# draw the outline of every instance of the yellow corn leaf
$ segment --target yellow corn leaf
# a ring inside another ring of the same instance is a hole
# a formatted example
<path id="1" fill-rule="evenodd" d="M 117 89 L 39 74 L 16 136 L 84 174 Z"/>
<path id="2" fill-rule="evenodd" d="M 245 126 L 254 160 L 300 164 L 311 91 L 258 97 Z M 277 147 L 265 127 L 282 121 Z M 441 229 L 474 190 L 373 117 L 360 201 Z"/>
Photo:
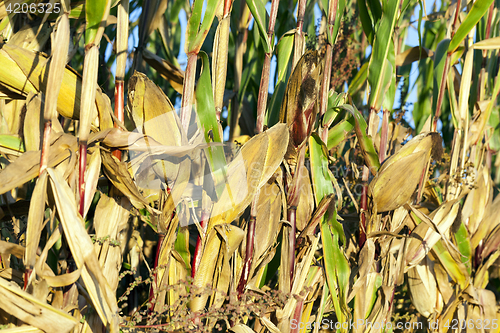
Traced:
<path id="1" fill-rule="evenodd" d="M 26 151 L 35 151 L 40 150 L 40 140 L 43 136 L 44 123 L 40 121 L 43 117 L 42 102 L 40 94 L 35 95 L 30 92 L 26 99 L 26 114 L 24 118 L 24 140 Z M 64 132 L 57 118 L 52 118 L 52 131 L 59 132 Z"/>
<path id="2" fill-rule="evenodd" d="M 112 291 L 116 291 L 119 280 L 119 276 L 122 260 L 122 255 L 126 248 L 126 244 L 122 243 L 114 244 L 121 240 L 123 242 L 129 228 L 128 221 L 130 214 L 130 203 L 126 197 L 115 199 L 109 197 L 102 193 L 97 205 L 94 217 L 95 237 L 99 240 L 104 240 L 94 244 L 95 251 L 98 256 L 100 265 Z"/>
<path id="3" fill-rule="evenodd" d="M 288 130 L 285 124 L 278 124 L 268 130 L 254 137 L 245 144 L 232 162 L 228 164 L 227 173 L 227 184 L 220 198 L 214 205 L 209 223 L 208 230 L 218 224 L 232 222 L 251 202 L 257 189 L 261 188 L 274 173 L 282 161 L 288 145 Z"/>
<path id="4" fill-rule="evenodd" d="M 78 321 L 67 313 L 57 309 L 51 306 L 22 290 L 17 286 L 0 277 L 0 298 L 3 300 L 0 303 L 0 308 L 4 311 L 33 326 L 48 332 L 67 332 L 71 331 Z"/>
<path id="5" fill-rule="evenodd" d="M 74 259 L 78 267 L 83 269 L 81 275 L 89 295 L 98 314 L 104 324 L 109 326 L 110 331 L 118 333 L 118 309 L 115 297 L 114 291 L 111 290 L 99 264 L 91 239 L 85 229 L 83 218 L 79 215 L 72 191 L 59 173 L 55 169 L 47 168 L 49 175 L 54 198 L 62 226 L 64 230 L 64 234 Z"/>
<path id="6" fill-rule="evenodd" d="M 82 86 L 82 93 L 80 103 L 80 113 L 79 136 L 80 143 L 83 142 L 87 142 L 90 131 L 91 122 L 95 117 L 96 107 L 94 101 L 95 101 L 97 86 L 97 81 L 99 65 L 99 49 L 96 45 L 92 45 L 85 53 Z"/>
<path id="7" fill-rule="evenodd" d="M 25 96 L 30 92 L 35 94 L 41 91 L 46 91 L 47 86 L 48 66 L 47 62 L 48 58 L 41 54 L 32 52 L 9 44 L 4 44 L 0 50 L 0 67 L 10 69 L 0 71 L 0 85 L 15 93 Z M 82 84 L 81 77 L 67 66 L 64 73 L 57 103 L 57 112 L 67 118 L 80 119 L 80 103 Z M 98 123 L 94 124 L 101 129 L 112 128 L 113 123 L 110 115 L 112 111 L 109 99 L 98 89 L 95 96 L 96 103 L 99 114 Z"/>
<path id="8" fill-rule="evenodd" d="M 133 205 L 138 209 L 146 208 L 151 211 L 149 204 L 139 191 L 136 185 L 132 179 L 125 163 L 120 161 L 109 152 L 101 151 L 102 161 L 104 168 L 103 170 L 105 174 L 115 187 L 128 198 Z"/>
<path id="9" fill-rule="evenodd" d="M 97 187 L 98 180 L 100 175 L 101 165 L 102 160 L 100 150 L 95 148 L 88 151 L 91 152 L 90 158 L 88 161 L 88 165 L 85 172 L 85 199 L 84 201 L 85 205 L 83 215 L 84 219 L 89 209 L 96 191 Z"/>
<path id="10" fill-rule="evenodd" d="M 375 212 L 384 212 L 394 210 L 403 205 L 410 199 L 421 178 L 424 169 L 431 154 L 437 158 L 442 154 L 441 139 L 439 133 L 428 133 L 419 134 L 411 140 L 399 151 L 384 162 L 377 175 L 371 182 L 368 189 L 368 194 L 371 199 L 371 204 Z"/>
<path id="11" fill-rule="evenodd" d="M 0 195 L 6 192 L 22 185 L 39 175 L 40 151 L 30 151 L 23 154 L 12 163 L 0 171 Z M 51 133 L 51 146 L 48 161 L 48 166 L 53 167 L 60 163 L 68 158 L 74 158 L 77 148 L 76 138 L 74 136 L 60 133 Z"/>
<path id="12" fill-rule="evenodd" d="M 437 287 L 436 279 L 433 267 L 433 263 L 427 255 L 419 264 L 408 271 L 408 282 L 413 304 L 419 313 L 426 317 L 427 317 L 436 312 L 441 312 L 443 305 L 442 297 Z"/>
<path id="13" fill-rule="evenodd" d="M 184 72 L 168 61 L 161 58 L 156 55 L 148 50 L 143 50 L 143 59 L 161 75 L 164 79 L 168 80 L 171 85 L 178 93 L 182 94 L 182 90 L 184 79 Z"/>
<path id="14" fill-rule="evenodd" d="M 455 200 L 444 203 L 428 217 L 424 214 L 412 207 L 412 212 L 416 214 L 418 218 L 422 219 L 426 223 L 420 223 L 413 231 L 410 237 L 411 239 L 406 253 L 406 257 L 408 268 L 418 264 L 432 248 L 439 239 L 447 239 L 444 235 L 453 224 L 457 216 L 461 204 L 456 200 Z"/>
<path id="15" fill-rule="evenodd" d="M 26 233 L 26 241 L 25 264 L 30 270 L 34 267 L 36 260 L 36 253 L 40 240 L 45 213 L 45 205 L 47 189 L 47 173 L 44 172 L 37 181 L 32 195 L 28 217 L 28 221 Z"/>
<path id="16" fill-rule="evenodd" d="M 61 15 L 57 25 L 57 29 L 55 33 L 54 42 L 57 47 L 52 47 L 52 57 L 51 57 L 46 90 L 44 90 L 45 94 L 45 99 L 44 120 L 46 121 L 51 120 L 57 116 L 57 111 L 58 97 L 64 75 L 70 39 L 70 34 L 69 17 L 66 15 Z"/>
<path id="17" fill-rule="evenodd" d="M 216 287 L 218 278 L 216 272 L 221 267 L 216 264 L 220 261 L 221 263 L 225 255 L 229 261 L 229 259 L 240 244 L 245 234 L 243 230 L 235 226 L 227 224 L 218 225 L 211 229 L 207 234 L 201 260 L 193 282 L 194 285 L 201 288 L 210 285 Z M 205 305 L 208 299 L 209 295 L 206 292 L 199 297 L 196 297 L 188 304 L 192 311 L 200 311 Z M 218 289 L 219 292 L 226 292 L 227 290 Z M 217 299 L 221 295 L 216 295 Z"/>

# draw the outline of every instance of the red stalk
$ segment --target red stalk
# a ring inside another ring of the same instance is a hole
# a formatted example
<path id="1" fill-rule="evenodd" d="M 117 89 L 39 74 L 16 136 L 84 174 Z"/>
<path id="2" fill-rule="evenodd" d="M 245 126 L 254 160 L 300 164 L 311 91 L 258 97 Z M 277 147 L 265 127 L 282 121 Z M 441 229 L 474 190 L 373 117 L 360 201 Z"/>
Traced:
<path id="1" fill-rule="evenodd" d="M 246 285 L 248 281 L 253 259 L 253 255 L 255 235 L 256 218 L 255 216 L 251 216 L 249 221 L 246 242 L 245 260 L 243 268 L 237 289 L 238 294 L 238 298 L 240 298 L 244 292 Z"/>
<path id="2" fill-rule="evenodd" d="M 332 55 L 333 49 L 331 41 L 327 40 L 328 42 L 326 46 L 325 65 L 324 74 L 320 94 L 320 110 L 319 114 L 320 118 L 323 116 L 326 111 L 328 104 L 328 95 L 330 87 L 331 72 L 332 64 Z M 331 36 L 333 34 L 333 30 L 335 23 L 335 19 L 337 12 L 338 0 L 330 1 L 328 16 L 328 28 Z M 323 142 L 327 144 L 328 133 L 326 125 L 324 125 L 321 131 L 320 136 Z"/>
<path id="3" fill-rule="evenodd" d="M 444 94 L 446 80 L 448 73 L 450 65 L 450 63 L 451 53 L 448 53 L 445 62 L 444 68 L 443 75 L 441 79 L 441 84 L 438 97 L 436 108 L 436 113 L 433 122 L 433 126 L 432 128 L 435 133 L 437 130 L 437 122 L 440 116 L 440 110 L 442 105 Z"/>
<path id="4" fill-rule="evenodd" d="M 224 0 L 224 8 L 223 17 L 227 17 L 229 15 L 233 1 L 234 0 Z"/>
<path id="5" fill-rule="evenodd" d="M 79 193 L 80 197 L 79 212 L 83 218 L 85 203 L 85 172 L 87 161 L 87 142 L 85 141 L 80 141 L 79 150 L 80 157 L 79 158 Z"/>
<path id="6" fill-rule="evenodd" d="M 270 64 L 272 56 L 272 51 L 265 55 L 264 63 L 262 73 L 259 89 L 258 101 L 257 106 L 257 114 L 256 133 L 262 133 L 263 129 L 268 97 L 270 69 Z M 279 2 L 279 0 L 272 0 L 271 7 L 268 29 L 268 39 L 271 45 L 274 45 L 273 35 L 274 33 L 275 25 Z"/>
<path id="7" fill-rule="evenodd" d="M 289 244 L 290 258 L 290 291 L 293 283 L 294 270 L 294 266 L 296 257 L 295 255 L 296 235 L 296 211 L 297 207 L 296 206 L 292 206 L 288 209 L 287 218 L 291 225 L 290 234 Z"/>
<path id="8" fill-rule="evenodd" d="M 358 244 L 360 249 L 362 248 L 366 240 L 366 232 L 365 234 L 366 226 L 366 222 L 367 200 L 367 189 L 368 171 L 369 173 L 368 167 L 364 166 L 363 171 L 363 182 L 361 198 L 360 205 L 360 222 L 359 231 Z"/>
<path id="9" fill-rule="evenodd" d="M 203 247 L 201 235 L 198 235 L 197 241 L 196 243 L 195 250 L 192 261 L 192 266 L 191 277 L 194 278 L 202 256 L 202 247 Z M 200 225 L 203 230 L 206 230 L 206 225 L 209 217 L 207 213 L 203 210 L 201 217 Z"/>
<path id="10" fill-rule="evenodd" d="M 114 112 L 117 119 L 122 123 L 124 122 L 124 81 L 119 79 L 116 79 L 115 84 L 115 108 Z M 119 149 L 115 149 L 112 154 L 117 158 L 117 159 L 121 161 L 122 153 Z M 118 124 L 115 124 L 115 128 L 119 128 Z"/>
<path id="11" fill-rule="evenodd" d="M 331 70 L 332 64 L 332 45 L 327 44 L 326 48 L 325 65 L 325 69 L 320 92 L 320 120 L 326 111 L 328 104 L 328 95 L 330 83 Z M 328 135 L 328 129 L 326 124 L 324 124 L 320 134 L 322 141 L 327 145 Z"/>
<path id="12" fill-rule="evenodd" d="M 269 79 L 269 75 L 271 58 L 272 54 L 266 53 L 263 66 L 262 75 L 260 83 L 258 99 L 257 110 L 258 113 L 257 116 L 256 132 L 260 134 L 263 130 L 264 124 L 265 112 L 267 105 L 268 93 Z"/>
<path id="13" fill-rule="evenodd" d="M 294 42 L 293 66 L 292 70 L 293 70 L 303 53 L 303 45 L 304 41 L 303 30 L 304 17 L 306 5 L 306 0 L 298 0 L 297 22 L 296 31 L 296 36 Z"/>
<path id="14" fill-rule="evenodd" d="M 449 71 L 450 63 L 451 53 L 448 52 L 445 62 L 444 70 L 443 75 L 441 80 L 441 84 L 439 92 L 435 116 L 433 122 L 433 126 L 432 128 L 434 132 L 437 131 L 437 122 L 440 115 L 440 111 L 443 99 L 446 79 Z M 459 11 L 460 13 L 461 0 L 457 0 L 457 5 L 453 24 L 452 25 L 452 30 L 451 37 L 453 37 L 455 33 L 458 21 Z"/>
<path id="15" fill-rule="evenodd" d="M 44 172 L 47 167 L 48 163 L 48 159 L 50 147 L 50 142 L 51 128 L 52 124 L 50 119 L 45 122 L 44 129 L 41 157 L 39 173 L 40 175 Z"/>
<path id="16" fill-rule="evenodd" d="M 197 57 L 198 53 L 190 53 L 188 56 L 188 60 L 186 69 L 185 74 L 185 78 L 183 88 L 183 92 L 181 102 L 181 108 L 180 117 L 181 123 L 187 135 L 190 122 L 193 100 L 196 69 Z"/>
<path id="17" fill-rule="evenodd" d="M 292 322 L 299 323 L 301 323 L 302 324 L 301 319 L 302 311 L 303 313 L 304 300 L 305 299 L 301 298 L 297 302 L 293 316 Z M 300 327 L 301 325 L 295 325 L 295 329 L 294 327 L 291 331 L 291 333 L 296 333 L 300 331 Z"/>
<path id="18" fill-rule="evenodd" d="M 151 285 L 149 297 L 151 301 L 151 305 L 149 309 L 150 314 L 154 311 L 156 297 L 155 295 L 155 291 L 158 287 L 158 283 L 157 279 L 158 271 L 157 273 L 158 264 L 164 237 L 165 237 L 164 234 L 159 234 L 156 253 L 155 258 L 154 267 L 153 284 Z"/>
<path id="19" fill-rule="evenodd" d="M 388 138 L 388 127 L 390 112 L 389 110 L 384 109 L 383 112 L 383 116 L 381 132 L 381 137 L 379 153 L 379 160 L 381 164 L 385 159 L 386 157 L 387 144 Z"/>

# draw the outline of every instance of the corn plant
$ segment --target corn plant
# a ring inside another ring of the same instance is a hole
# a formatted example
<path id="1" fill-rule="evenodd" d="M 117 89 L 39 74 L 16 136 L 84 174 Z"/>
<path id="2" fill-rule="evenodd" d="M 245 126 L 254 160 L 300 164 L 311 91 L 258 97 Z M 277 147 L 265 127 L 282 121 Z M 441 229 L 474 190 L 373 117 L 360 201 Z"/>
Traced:
<path id="1" fill-rule="evenodd" d="M 149 331 L 186 332 L 500 332 L 500 197 L 497 190 L 500 183 L 500 28 L 499 0 L 425 2 L 414 0 L 395 1 L 301 0 L 294 1 L 230 0 L 60 1 L 0 1 L 0 328 L 17 332 L 126 332 Z"/>

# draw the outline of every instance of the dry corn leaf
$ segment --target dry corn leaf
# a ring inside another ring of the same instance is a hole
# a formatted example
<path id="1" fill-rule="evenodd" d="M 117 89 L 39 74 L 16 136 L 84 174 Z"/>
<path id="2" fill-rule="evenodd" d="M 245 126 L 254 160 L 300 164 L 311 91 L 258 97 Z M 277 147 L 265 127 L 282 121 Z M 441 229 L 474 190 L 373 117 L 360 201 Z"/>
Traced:
<path id="1" fill-rule="evenodd" d="M 102 161 L 104 168 L 103 170 L 106 176 L 119 191 L 124 194 L 137 209 L 141 209 L 146 208 L 151 211 L 153 211 L 146 200 L 139 191 L 135 183 L 132 179 L 128 170 L 126 163 L 120 161 L 110 153 L 103 150 L 101 151 Z"/>
<path id="2" fill-rule="evenodd" d="M 8 255 L 12 255 L 18 258 L 22 259 L 25 254 L 25 249 L 23 246 L 9 242 L 4 241 L 0 239 L 0 253 L 3 254 Z"/>
<path id="3" fill-rule="evenodd" d="M 198 287 L 214 286 L 219 288 L 218 292 L 226 292 L 227 290 L 219 289 L 225 281 L 219 284 L 218 276 L 214 276 L 222 265 L 217 265 L 218 261 L 223 262 L 223 257 L 230 258 L 240 244 L 245 234 L 243 230 L 235 226 L 228 224 L 217 225 L 208 232 L 205 241 L 202 257 L 194 278 L 193 284 Z M 201 297 L 195 297 L 189 304 L 191 311 L 199 311 L 203 309 L 210 295 L 202 293 Z M 217 298 L 221 296 L 216 295 Z"/>
<path id="4" fill-rule="evenodd" d="M 301 238 L 305 238 L 309 235 L 313 234 L 317 226 L 323 217 L 323 216 L 328 210 L 332 208 L 331 205 L 334 204 L 333 198 L 336 196 L 332 193 L 325 196 L 318 205 L 313 215 L 305 228 L 303 229 L 298 238 L 299 242 Z"/>
<path id="5" fill-rule="evenodd" d="M 80 102 L 80 112 L 79 135 L 80 144 L 87 142 L 90 132 L 92 120 L 95 118 L 97 110 L 94 102 L 96 97 L 97 83 L 99 64 L 99 49 L 97 45 L 91 45 L 91 47 L 85 51 L 82 84 L 82 88 Z"/>
<path id="6" fill-rule="evenodd" d="M 426 317 L 428 317 L 435 312 L 439 313 L 442 309 L 443 305 L 442 297 L 437 287 L 436 278 L 433 267 L 433 262 L 427 255 L 419 264 L 411 268 L 408 272 L 408 282 L 413 304 L 419 313 Z"/>
<path id="7" fill-rule="evenodd" d="M 45 204 L 47 193 L 47 174 L 45 171 L 38 179 L 32 195 L 30 204 L 26 234 L 26 249 L 24 263 L 30 271 L 33 268 L 36 262 L 36 254 L 40 240 L 43 224 L 45 217 Z"/>
<path id="8" fill-rule="evenodd" d="M 481 229 L 486 229 L 490 225 L 486 223 L 484 224 L 480 222 L 487 216 L 493 197 L 493 189 L 491 183 L 491 179 L 489 174 L 490 170 L 483 166 L 479 171 L 478 174 L 477 184 L 475 188 L 470 191 L 464 203 L 462 211 L 462 220 L 467 227 L 469 234 L 474 235 L 477 231 L 484 237 L 488 233 L 487 230 L 478 230 L 479 225 L 481 224 Z M 474 248 L 477 244 L 473 244 Z M 478 209 L 479 206 L 483 209 Z M 497 203 L 500 203 L 499 199 Z"/>
<path id="9" fill-rule="evenodd" d="M 306 280 L 312 264 L 314 255 L 318 246 L 320 237 L 312 236 L 312 244 L 308 249 L 307 253 L 301 262 L 296 264 L 296 267 L 293 278 L 293 284 L 290 292 L 294 295 L 304 294 L 304 287 L 311 287 L 306 285 Z M 278 321 L 278 327 L 282 333 L 287 333 L 291 331 L 291 327 L 290 323 L 297 305 L 298 299 L 295 297 L 290 297 L 282 310 L 278 310 L 276 314 Z M 317 274 L 321 272 L 317 268 L 313 268 Z"/>
<path id="10" fill-rule="evenodd" d="M 8 165 L 5 169 L 0 170 L 0 195 L 22 185 L 39 175 L 40 151 L 30 151 L 23 154 L 12 163 Z M 68 158 L 74 158 L 77 148 L 76 138 L 72 135 L 57 133 L 51 133 L 51 144 L 50 153 L 48 159 L 48 166 L 53 167 Z"/>
<path id="11" fill-rule="evenodd" d="M 85 218 L 90 207 L 92 203 L 93 198 L 97 189 L 97 185 L 100 174 L 101 166 L 102 161 L 101 154 L 98 148 L 94 149 L 90 148 L 89 151 L 90 155 L 90 159 L 87 159 L 88 163 L 85 173 L 85 191 L 84 208 L 83 217 Z"/>
<path id="12" fill-rule="evenodd" d="M 161 155 L 169 155 L 173 157 L 181 158 L 187 156 L 191 157 L 192 153 L 196 153 L 200 150 L 208 147 L 222 145 L 219 143 L 211 143 L 189 144 L 178 146 L 170 146 L 161 144 L 150 137 L 141 133 L 122 131 L 123 130 L 113 128 L 108 130 L 100 131 L 90 136 L 90 142 L 99 141 L 109 147 L 123 149 L 135 152 L 146 152 L 150 154 L 150 156 Z"/>
<path id="13" fill-rule="evenodd" d="M 77 281 L 81 275 L 82 268 L 81 267 L 74 271 L 69 273 L 56 276 L 54 273 L 46 264 L 48 253 L 52 248 L 56 242 L 60 241 L 62 228 L 60 225 L 54 230 L 49 239 L 46 243 L 44 248 L 40 256 L 36 262 L 35 269 L 36 274 L 41 277 L 46 284 L 51 287 L 63 287 L 71 285 Z M 59 298 L 57 296 L 58 294 L 56 290 L 56 295 L 52 301 L 52 305 L 54 306 L 58 305 Z M 70 299 L 67 296 L 66 299 Z"/>
<path id="14" fill-rule="evenodd" d="M 34 95 L 31 91 L 26 98 L 25 114 L 23 128 L 23 135 L 26 151 L 35 151 L 40 150 L 40 140 L 43 136 L 43 130 L 44 126 L 43 119 L 44 119 L 43 112 L 43 106 L 41 96 L 41 94 Z M 57 118 L 52 118 L 52 130 L 60 133 L 64 132 Z"/>
<path id="15" fill-rule="evenodd" d="M 123 253 L 126 248 L 126 244 L 115 244 L 124 237 L 119 236 L 126 234 L 129 227 L 128 222 L 130 214 L 130 203 L 126 197 L 115 199 L 109 197 L 102 193 L 97 205 L 94 217 L 95 237 L 103 241 L 94 243 L 94 248 L 98 256 L 100 265 L 111 290 L 115 291 L 118 285 Z"/>
<path id="16" fill-rule="evenodd" d="M 499 315 L 498 314 L 495 295 L 491 290 L 481 289 L 475 289 L 477 296 L 477 301 L 475 300 L 468 302 L 466 310 L 467 316 L 466 321 L 473 325 L 467 325 L 467 333 L 497 332 L 500 330 L 497 323 Z"/>
<path id="17" fill-rule="evenodd" d="M 479 223 L 480 227 L 478 227 L 476 231 L 473 235 L 471 239 L 471 245 L 473 249 L 477 247 L 482 240 L 483 242 L 493 230 L 498 227 L 500 223 L 500 219 L 498 218 L 500 215 L 500 196 L 497 195 L 495 199 L 492 204 L 488 205 L 485 209 L 475 209 L 478 210 L 486 210 L 486 212 L 482 219 Z M 477 207 L 485 207 L 483 206 L 474 206 Z"/>
<path id="18" fill-rule="evenodd" d="M 40 26 L 33 26 L 29 24 L 22 26 L 20 30 L 10 37 L 8 41 L 9 45 L 15 45 L 30 51 L 42 51 L 50 37 L 52 30 L 48 23 L 44 23 Z"/>
<path id="19" fill-rule="evenodd" d="M 13 328 L 4 329 L 3 328 L 2 333 L 43 333 L 44 331 L 36 327 L 25 325 L 22 326 Z"/>
<path id="20" fill-rule="evenodd" d="M 23 100 L 6 100 L 4 104 L 3 102 L 1 115 L 5 123 L 4 130 L 3 134 L 22 134 L 22 128 L 23 110 L 25 103 Z"/>
<path id="21" fill-rule="evenodd" d="M 257 208 L 254 249 L 253 260 L 253 268 L 257 267 L 260 263 L 265 253 L 271 249 L 275 242 L 280 230 L 280 220 L 282 208 L 281 201 L 282 192 L 276 183 L 268 184 L 267 183 L 259 190 L 259 198 Z M 245 253 L 246 245 L 246 238 L 242 247 L 242 253 Z M 249 275 L 252 276 L 252 271 Z"/>
<path id="22" fill-rule="evenodd" d="M 49 305 L 42 301 L 40 301 L 33 296 L 22 290 L 17 286 L 0 277 L 0 296 L 2 300 L 0 303 L 0 308 L 8 313 L 25 322 L 47 332 L 67 332 L 71 331 L 78 321 L 70 315 Z"/>
<path id="23" fill-rule="evenodd" d="M 91 240 L 85 229 L 83 218 L 79 215 L 73 193 L 60 174 L 54 169 L 48 168 L 52 190 L 59 217 L 64 230 L 64 234 L 76 263 L 78 267 L 83 269 L 81 275 L 93 304 L 103 323 L 108 326 L 111 332 L 118 332 L 118 309 L 114 293 L 110 288 L 100 266 Z"/>
<path id="24" fill-rule="evenodd" d="M 10 69 L 7 71 L 0 71 L 0 85 L 18 94 L 25 96 L 30 92 L 35 93 L 46 90 L 48 71 L 47 65 L 48 58 L 42 54 L 33 52 L 8 44 L 4 44 L 0 50 L 0 67 Z M 65 70 L 57 104 L 57 111 L 66 118 L 79 119 L 80 115 L 80 101 L 82 84 L 80 76 L 72 70 L 67 67 Z M 113 124 L 110 113 L 112 112 L 109 99 L 97 88 L 96 97 L 96 102 L 99 113 L 99 126 L 101 129 L 112 128 Z"/>
<path id="25" fill-rule="evenodd" d="M 184 81 L 184 72 L 168 61 L 161 58 L 151 52 L 147 50 L 143 50 L 143 59 L 160 74 L 163 78 L 167 80 L 171 85 L 178 93 L 182 94 L 182 89 Z"/>
<path id="26" fill-rule="evenodd" d="M 161 290 L 160 294 L 156 297 L 155 310 L 160 312 L 165 303 L 166 290 L 160 287 L 168 284 L 169 276 L 169 264 L 172 260 L 172 252 L 176 238 L 179 221 L 178 215 L 175 212 L 175 208 L 172 195 L 170 193 L 166 198 L 163 204 L 162 214 L 158 218 L 157 232 L 164 235 L 163 240 L 158 246 L 160 246 L 160 250 L 157 267 L 162 267 L 157 271 L 155 279 L 156 284 L 155 288 L 159 288 Z"/>
<path id="27" fill-rule="evenodd" d="M 455 200 L 444 203 L 428 217 L 418 210 L 411 207 L 413 213 L 414 213 L 425 223 L 420 223 L 412 232 L 410 236 L 411 239 L 406 252 L 407 269 L 419 263 L 432 248 L 436 243 L 440 239 L 446 240 L 448 238 L 444 235 L 454 223 L 459 211 L 460 203 L 456 200 Z"/>
<path id="28" fill-rule="evenodd" d="M 255 333 L 255 331 L 246 325 L 240 323 L 230 328 L 230 331 L 236 333 Z"/>
<path id="29" fill-rule="evenodd" d="M 438 160 L 442 154 L 441 139 L 440 134 L 431 132 L 418 135 L 411 140 L 400 150 L 385 161 L 381 167 L 377 175 L 371 182 L 368 189 L 368 194 L 371 200 L 372 209 L 377 212 L 384 212 L 394 210 L 403 205 L 410 199 L 421 178 L 425 166 L 431 155 Z"/>
<path id="30" fill-rule="evenodd" d="M 55 36 L 53 41 L 57 47 L 52 47 L 52 56 L 49 64 L 48 62 L 49 69 L 45 92 L 45 97 L 44 120 L 47 121 L 57 117 L 57 111 L 58 97 L 60 90 L 66 67 L 66 63 L 70 39 L 70 27 L 68 15 L 61 15 L 55 32 Z"/>
<path id="31" fill-rule="evenodd" d="M 208 229 L 209 230 L 215 225 L 222 223 L 231 223 L 250 204 L 253 199 L 255 191 L 263 186 L 274 173 L 282 161 L 288 145 L 288 130 L 285 124 L 278 124 L 262 133 L 254 137 L 245 144 L 233 161 L 229 163 L 227 170 L 227 181 L 225 189 L 220 198 L 214 205 L 212 211 Z"/>

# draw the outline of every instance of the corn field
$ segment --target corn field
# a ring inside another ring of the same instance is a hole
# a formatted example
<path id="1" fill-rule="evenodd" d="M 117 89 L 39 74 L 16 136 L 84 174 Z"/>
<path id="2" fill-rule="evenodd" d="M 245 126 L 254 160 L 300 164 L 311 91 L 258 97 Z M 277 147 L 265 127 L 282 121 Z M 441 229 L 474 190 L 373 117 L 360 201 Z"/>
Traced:
<path id="1" fill-rule="evenodd" d="M 131 0 L 48 0 L 2 0 L 0 6 L 0 329 L 6 332 L 227 332 L 241 333 L 360 332 L 500 332 L 500 58 L 500 1 L 342 0 Z"/>

